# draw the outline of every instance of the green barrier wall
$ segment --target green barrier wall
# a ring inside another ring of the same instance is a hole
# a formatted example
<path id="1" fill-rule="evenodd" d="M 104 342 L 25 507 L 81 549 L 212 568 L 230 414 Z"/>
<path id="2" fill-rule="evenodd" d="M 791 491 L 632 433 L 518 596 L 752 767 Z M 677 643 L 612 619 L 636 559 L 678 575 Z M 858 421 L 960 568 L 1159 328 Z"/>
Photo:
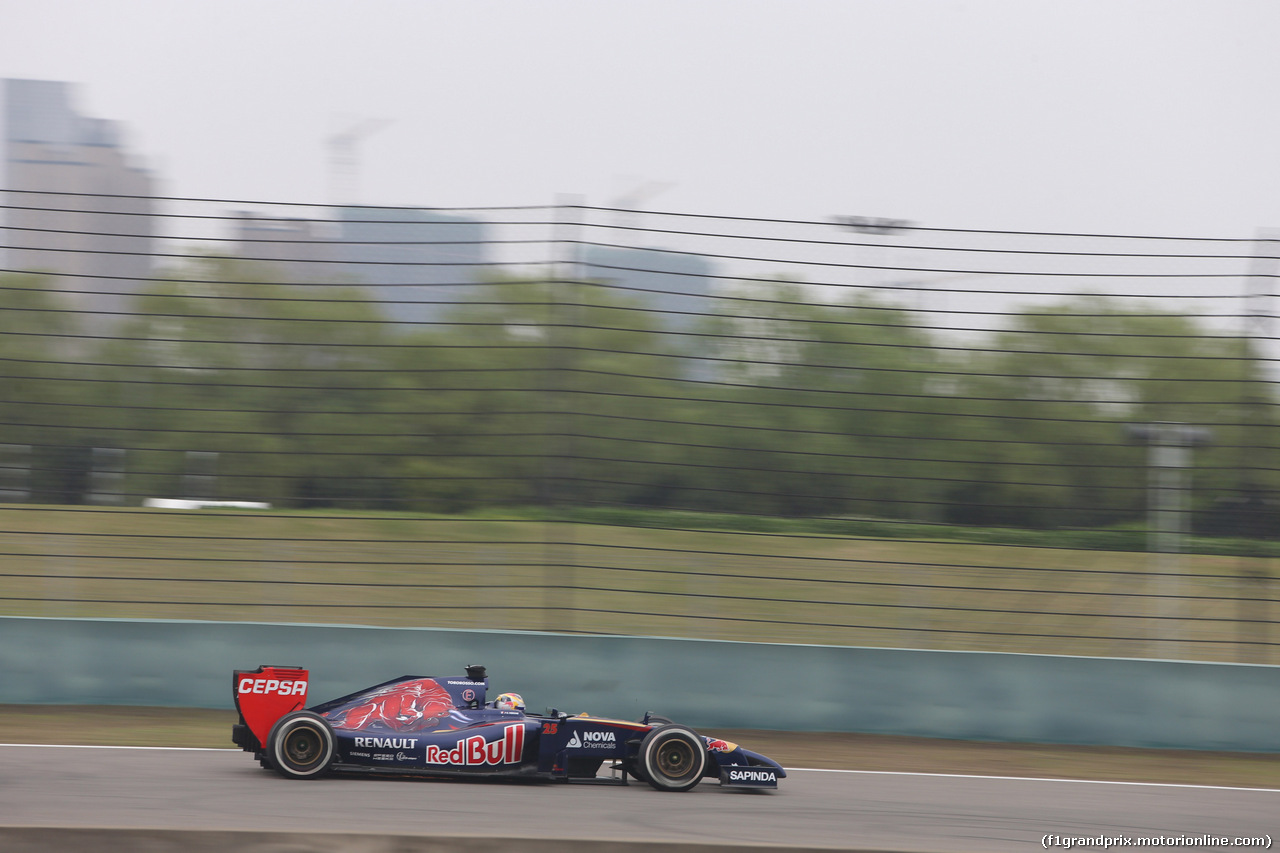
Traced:
<path id="1" fill-rule="evenodd" d="M 493 692 L 520 691 L 534 712 L 553 706 L 565 711 L 636 719 L 649 709 L 694 726 L 878 733 L 964 739 L 1280 752 L 1280 667 L 1214 663 L 743 643 L 634 637 L 593 637 L 532 633 L 278 624 L 60 619 L 0 617 L 0 703 L 92 704 L 232 708 L 232 670 L 267 663 L 300 665 L 311 669 L 311 702 L 319 702 L 402 674 L 454 675 L 473 662 L 488 666 Z"/>

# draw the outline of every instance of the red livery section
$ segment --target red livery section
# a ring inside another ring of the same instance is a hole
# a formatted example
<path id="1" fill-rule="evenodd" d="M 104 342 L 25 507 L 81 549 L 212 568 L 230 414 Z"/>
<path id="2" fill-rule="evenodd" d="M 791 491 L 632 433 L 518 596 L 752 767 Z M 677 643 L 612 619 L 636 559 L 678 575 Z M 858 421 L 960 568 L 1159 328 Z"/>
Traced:
<path id="1" fill-rule="evenodd" d="M 272 725 L 284 715 L 306 707 L 309 670 L 296 667 L 270 666 L 261 666 L 252 671 L 235 671 L 235 702 L 243 720 L 260 744 L 265 744 Z"/>
<path id="2" fill-rule="evenodd" d="M 327 715 L 330 722 L 336 729 L 361 730 L 383 727 L 398 732 L 413 732 L 434 726 L 439 719 L 455 707 L 451 694 L 434 679 L 422 678 L 388 685 L 373 692 L 355 706 Z M 467 690 L 471 694 L 474 699 L 474 690 Z"/>

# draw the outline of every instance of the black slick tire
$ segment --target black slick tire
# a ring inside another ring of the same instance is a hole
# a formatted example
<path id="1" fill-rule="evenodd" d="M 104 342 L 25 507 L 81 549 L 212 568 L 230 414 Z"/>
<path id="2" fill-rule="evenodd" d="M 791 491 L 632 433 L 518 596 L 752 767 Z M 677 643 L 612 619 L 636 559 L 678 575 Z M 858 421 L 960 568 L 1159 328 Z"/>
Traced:
<path id="1" fill-rule="evenodd" d="M 657 727 L 648 732 L 641 742 L 636 760 L 637 775 L 657 790 L 677 792 L 690 790 L 700 782 L 706 768 L 708 757 L 704 740 L 691 729 L 676 723 Z"/>
<path id="2" fill-rule="evenodd" d="M 265 759 L 267 764 L 282 776 L 292 779 L 310 779 L 322 777 L 331 769 L 336 757 L 336 743 L 332 727 L 324 718 L 310 711 L 297 711 L 280 718 L 273 726 L 267 738 Z"/>

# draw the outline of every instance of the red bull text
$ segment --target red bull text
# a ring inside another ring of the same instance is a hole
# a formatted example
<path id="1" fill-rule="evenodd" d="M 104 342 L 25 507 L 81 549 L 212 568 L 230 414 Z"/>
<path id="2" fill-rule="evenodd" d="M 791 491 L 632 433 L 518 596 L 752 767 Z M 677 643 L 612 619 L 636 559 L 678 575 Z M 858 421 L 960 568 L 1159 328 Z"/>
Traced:
<path id="1" fill-rule="evenodd" d="M 427 764 L 454 766 L 478 766 L 508 764 L 516 764 L 521 762 L 524 748 L 525 727 L 521 724 L 504 727 L 502 739 L 489 742 L 481 734 L 466 738 L 451 749 L 432 745 L 426 746 L 424 759 Z"/>

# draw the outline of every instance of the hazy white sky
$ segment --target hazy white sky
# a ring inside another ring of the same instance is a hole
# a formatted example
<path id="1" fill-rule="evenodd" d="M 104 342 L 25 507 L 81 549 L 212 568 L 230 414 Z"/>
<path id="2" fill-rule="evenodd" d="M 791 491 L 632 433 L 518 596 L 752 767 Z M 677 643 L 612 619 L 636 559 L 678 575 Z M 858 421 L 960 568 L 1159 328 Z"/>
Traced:
<path id="1" fill-rule="evenodd" d="M 566 193 L 603 205 L 650 181 L 666 185 L 642 206 L 686 212 L 811 219 L 847 214 L 903 218 L 934 226 L 1250 237 L 1257 226 L 1280 226 L 1280 3 L 1273 0 L 878 0 L 215 0 L 8 0 L 0 6 L 0 76 L 77 81 L 82 112 L 126 122 L 128 143 L 156 170 L 165 195 L 313 202 L 331 201 L 326 137 L 366 116 L 390 122 L 361 145 L 361 202 L 439 206 L 547 204 Z"/>

